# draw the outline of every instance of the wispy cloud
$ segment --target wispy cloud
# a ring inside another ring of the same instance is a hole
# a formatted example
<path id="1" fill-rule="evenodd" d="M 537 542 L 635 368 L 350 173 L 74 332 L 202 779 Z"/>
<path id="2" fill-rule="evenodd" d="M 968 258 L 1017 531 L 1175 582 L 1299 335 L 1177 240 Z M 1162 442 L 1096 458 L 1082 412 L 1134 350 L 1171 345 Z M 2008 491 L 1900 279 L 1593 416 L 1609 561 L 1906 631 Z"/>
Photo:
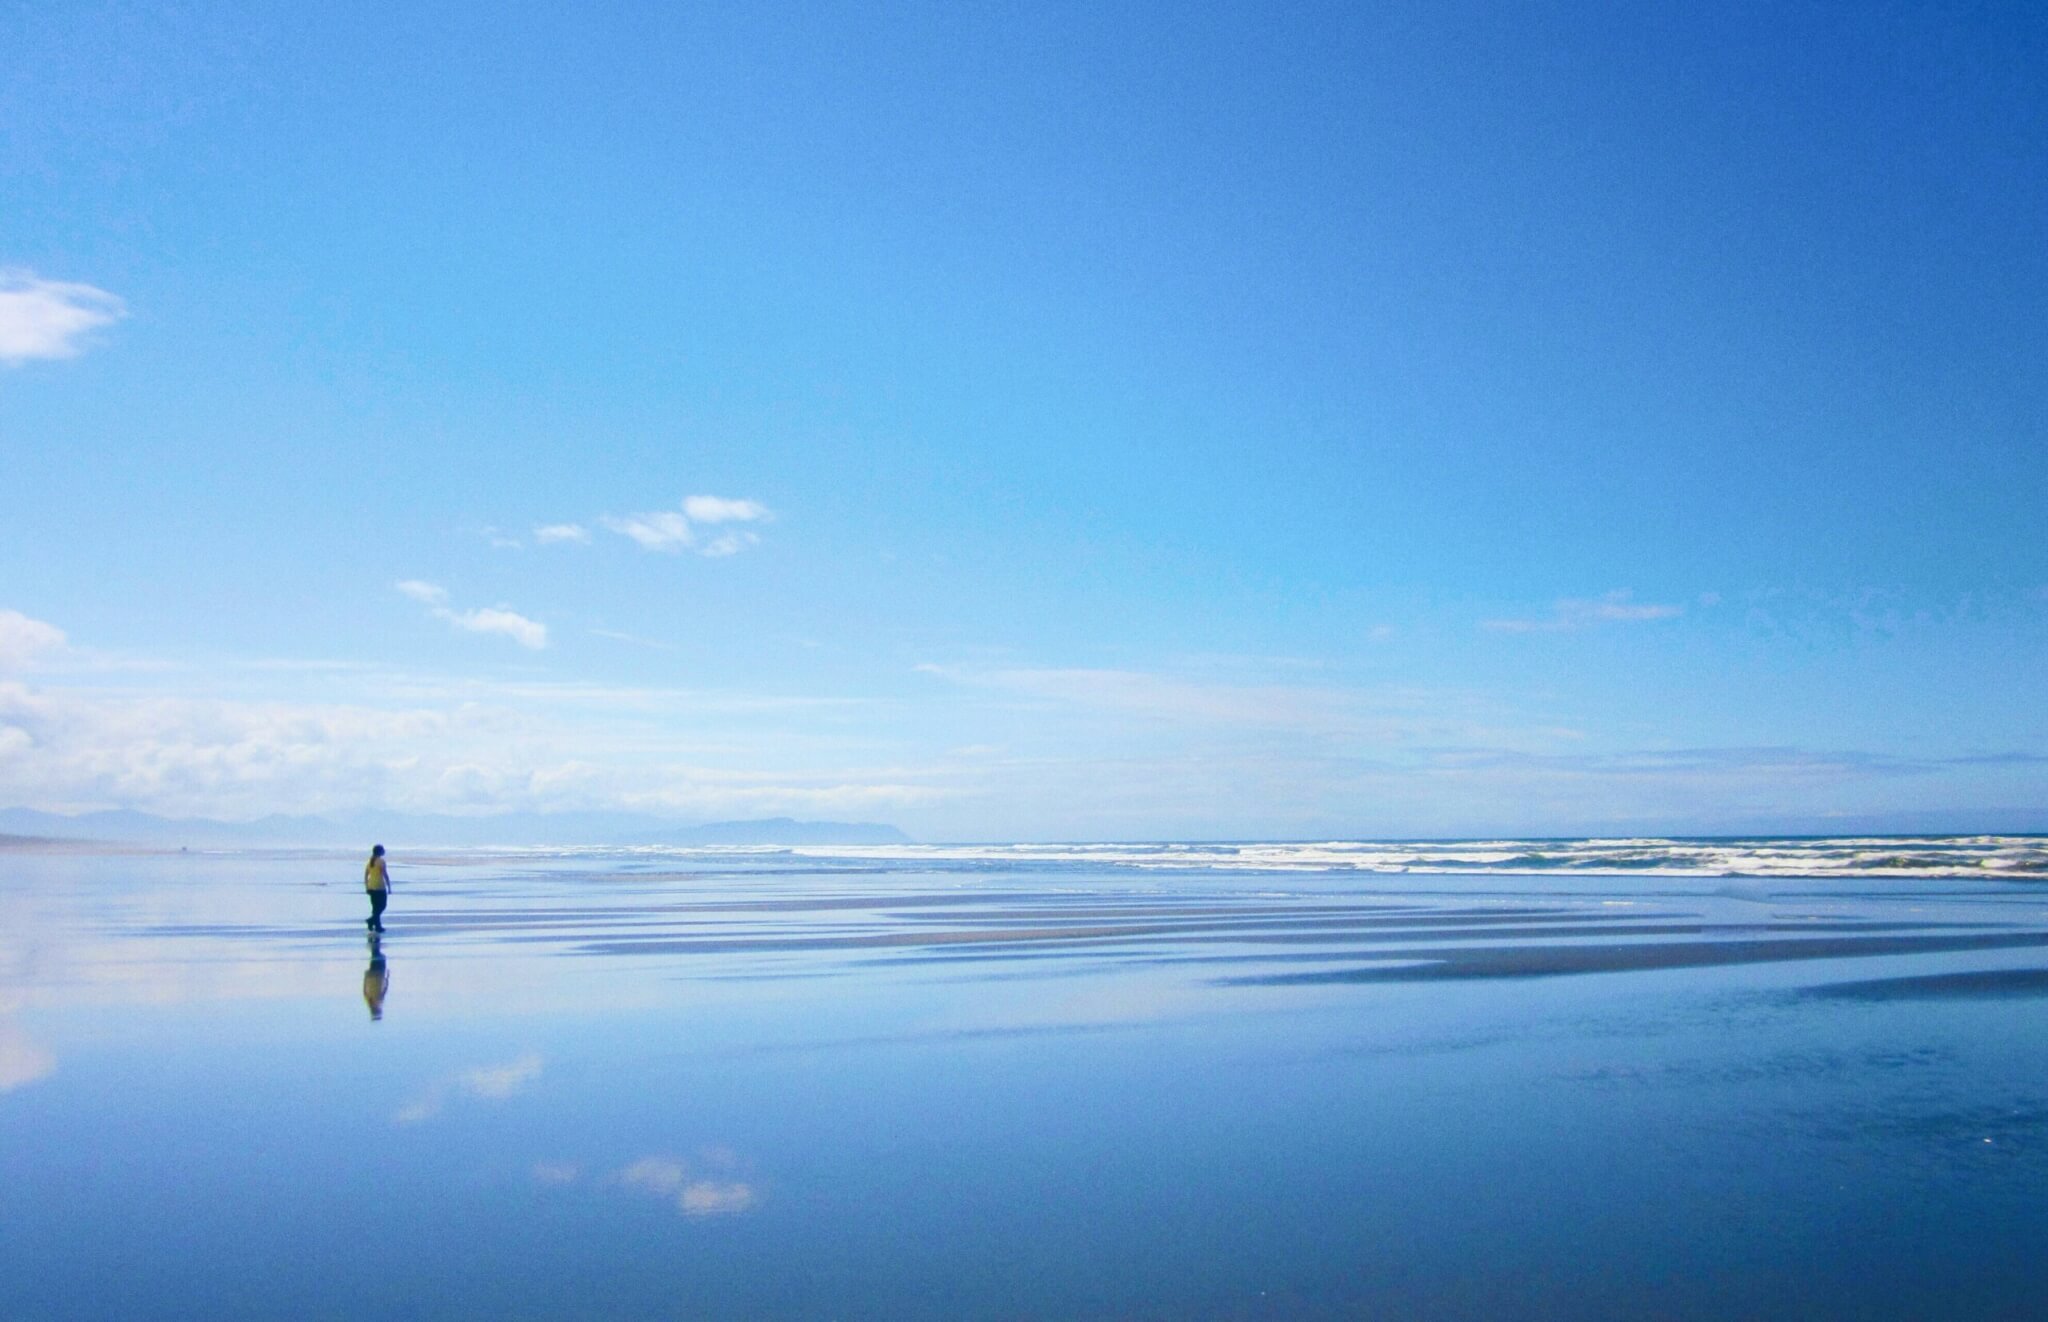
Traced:
<path id="1" fill-rule="evenodd" d="M 760 542 L 759 534 L 745 527 L 730 527 L 707 539 L 700 537 L 696 525 L 717 526 L 766 522 L 774 517 L 768 507 L 754 500 L 692 494 L 684 499 L 679 510 L 661 510 L 622 516 L 605 516 L 599 521 L 609 530 L 633 541 L 645 550 L 672 554 L 690 550 L 710 559 L 728 557 Z"/>
<path id="2" fill-rule="evenodd" d="M 656 651 L 672 652 L 677 650 L 674 644 L 657 641 L 627 632 L 607 629 L 592 629 L 591 633 L 595 636 L 626 643 Z"/>
<path id="3" fill-rule="evenodd" d="M 1642 622 L 1674 618 L 1684 613 L 1683 606 L 1635 602 L 1627 590 L 1617 590 L 1596 598 L 1566 598 L 1555 602 L 1551 615 L 1543 617 L 1482 620 L 1480 627 L 1491 631 L 1512 633 L 1567 632 L 1605 623 Z"/>
<path id="4" fill-rule="evenodd" d="M 1024 667 L 977 670 L 921 663 L 913 670 L 970 687 L 1000 690 L 1030 698 L 1142 717 L 1235 724 L 1325 724 L 1332 718 L 1329 693 L 1311 688 L 1274 685 L 1253 686 L 1199 681 L 1145 671 L 1099 668 Z"/>
<path id="5" fill-rule="evenodd" d="M 1204 732 L 1363 739 L 1378 743 L 1411 745 L 1419 741 L 1461 741 L 1502 736 L 1471 695 L 1438 690 L 1289 683 L 1235 683 L 1144 670 L 1066 667 L 979 668 L 921 664 L 912 669 L 966 688 L 1030 701 L 1035 706 L 1072 711 L 1098 733 L 1106 732 L 1105 716 L 1119 717 L 1132 726 L 1144 725 L 1192 735 Z"/>
<path id="6" fill-rule="evenodd" d="M 741 530 L 722 534 L 705 543 L 700 549 L 700 554 L 708 558 L 721 558 L 733 555 L 760 542 L 759 535 L 750 531 Z"/>
<path id="7" fill-rule="evenodd" d="M 1434 772 L 1455 773 L 1510 770 L 1558 777 L 1703 779 L 1741 774 L 1772 777 L 1778 783 L 1796 780 L 1930 775 L 1951 767 L 1988 764 L 2038 765 L 2045 759 L 2021 753 L 1941 758 L 1914 758 L 1855 750 L 1814 750 L 1783 746 L 1725 746 L 1717 747 L 1624 750 L 1585 754 L 1539 754 L 1503 749 L 1436 750 L 1425 765 Z"/>
<path id="8" fill-rule="evenodd" d="M 431 614 L 464 631 L 507 636 L 528 649 L 537 650 L 546 648 L 548 633 L 545 625 L 502 606 L 459 610 L 448 607 L 448 592 L 438 585 L 420 580 L 403 580 L 393 586 L 401 594 L 428 607 Z"/>
<path id="9" fill-rule="evenodd" d="M 402 594 L 418 602 L 431 606 L 439 606 L 445 604 L 448 595 L 445 589 L 432 583 L 420 580 L 403 580 L 394 584 L 395 589 Z"/>
<path id="10" fill-rule="evenodd" d="M 63 359 L 77 356 L 88 346 L 90 334 L 127 316 L 125 303 L 119 297 L 91 285 L 42 279 L 23 269 L 0 269 L 0 363 L 16 365 L 33 360 Z"/>
<path id="11" fill-rule="evenodd" d="M 65 646 L 66 634 L 61 628 L 12 610 L 0 609 L 0 671 L 26 669 L 39 658 Z"/>
<path id="12" fill-rule="evenodd" d="M 577 523 L 555 523 L 536 527 L 533 532 L 536 542 L 543 545 L 570 543 L 588 543 L 591 539 L 591 534 L 585 526 Z"/>

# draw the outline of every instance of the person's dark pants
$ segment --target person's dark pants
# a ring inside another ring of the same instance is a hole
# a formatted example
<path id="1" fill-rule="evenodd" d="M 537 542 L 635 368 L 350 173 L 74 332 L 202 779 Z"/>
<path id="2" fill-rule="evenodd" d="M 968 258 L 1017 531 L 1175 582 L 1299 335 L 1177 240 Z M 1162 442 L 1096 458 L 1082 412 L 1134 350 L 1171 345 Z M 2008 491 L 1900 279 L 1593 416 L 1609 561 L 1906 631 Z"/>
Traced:
<path id="1" fill-rule="evenodd" d="M 371 915 L 366 925 L 373 930 L 382 931 L 381 916 L 388 902 L 388 891 L 380 888 L 368 890 L 371 907 Z"/>

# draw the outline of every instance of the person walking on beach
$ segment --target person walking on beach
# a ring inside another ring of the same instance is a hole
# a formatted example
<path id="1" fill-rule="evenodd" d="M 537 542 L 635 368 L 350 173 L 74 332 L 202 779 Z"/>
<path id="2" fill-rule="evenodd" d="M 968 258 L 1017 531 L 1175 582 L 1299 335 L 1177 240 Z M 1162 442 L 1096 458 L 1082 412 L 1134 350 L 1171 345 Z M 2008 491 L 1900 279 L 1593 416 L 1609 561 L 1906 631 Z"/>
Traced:
<path id="1" fill-rule="evenodd" d="M 383 844 L 376 844 L 365 868 L 364 882 L 371 906 L 371 913 L 365 924 L 370 931 L 380 933 L 384 930 L 381 915 L 387 905 L 390 888 L 390 881 Z"/>

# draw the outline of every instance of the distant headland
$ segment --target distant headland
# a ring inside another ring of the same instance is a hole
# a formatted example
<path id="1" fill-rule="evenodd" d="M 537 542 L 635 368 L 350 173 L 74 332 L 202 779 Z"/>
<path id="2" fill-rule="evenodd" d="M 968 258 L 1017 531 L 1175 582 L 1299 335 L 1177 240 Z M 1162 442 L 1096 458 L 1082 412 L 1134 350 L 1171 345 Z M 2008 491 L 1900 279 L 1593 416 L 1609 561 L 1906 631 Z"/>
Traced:
<path id="1" fill-rule="evenodd" d="M 20 808 L 0 809 L 0 836 L 34 837 L 38 842 L 79 841 L 172 847 L 351 846 L 377 841 L 399 846 L 673 845 L 690 846 L 908 844 L 911 838 L 893 825 L 868 822 L 809 821 L 783 817 L 687 824 L 648 815 L 621 813 L 513 813 L 484 815 L 365 813 L 345 817 L 272 815 L 240 822 L 205 818 L 172 818 L 128 810 L 108 810 L 71 815 Z"/>

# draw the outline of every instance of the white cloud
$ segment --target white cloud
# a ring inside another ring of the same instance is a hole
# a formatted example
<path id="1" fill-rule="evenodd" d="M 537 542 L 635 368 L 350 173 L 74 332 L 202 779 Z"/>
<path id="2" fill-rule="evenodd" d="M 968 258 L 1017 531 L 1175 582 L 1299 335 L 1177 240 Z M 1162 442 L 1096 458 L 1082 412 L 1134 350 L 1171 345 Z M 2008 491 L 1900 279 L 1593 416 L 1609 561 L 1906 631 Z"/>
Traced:
<path id="1" fill-rule="evenodd" d="M 688 521 L 682 514 L 671 511 L 660 511 L 623 517 L 605 516 L 602 521 L 607 528 L 634 541 L 646 550 L 672 553 L 695 545 L 695 536 Z"/>
<path id="2" fill-rule="evenodd" d="M 592 539 L 589 530 L 581 524 L 573 523 L 559 523 L 536 527 L 533 534 L 536 541 L 542 545 L 568 543 L 587 543 Z"/>
<path id="3" fill-rule="evenodd" d="M 730 499 L 706 495 L 691 495 L 684 500 L 683 509 L 688 518 L 700 523 L 711 524 L 760 521 L 770 518 L 769 510 L 757 501 L 743 499 Z"/>
<path id="4" fill-rule="evenodd" d="M 403 595 L 429 607 L 431 614 L 464 631 L 507 636 L 527 649 L 538 650 L 547 646 L 547 629 L 545 625 L 504 607 L 478 608 L 459 611 L 448 607 L 448 592 L 438 585 L 420 580 L 404 580 L 395 584 L 395 589 Z"/>
<path id="5" fill-rule="evenodd" d="M 1617 590 L 1594 599 L 1570 598 L 1557 600 L 1549 617 L 1498 619 L 1482 621 L 1480 627 L 1491 631 L 1512 633 L 1567 632 L 1602 623 L 1651 621 L 1673 618 L 1683 614 L 1683 606 L 1634 602 L 1629 591 Z"/>
<path id="6" fill-rule="evenodd" d="M 772 519 L 772 512 L 758 501 L 694 494 L 683 499 L 681 512 L 669 509 L 623 516 L 605 516 L 601 521 L 605 527 L 636 542 L 645 550 L 669 553 L 692 550 L 708 558 L 725 558 L 761 542 L 758 533 L 738 528 L 701 543 L 693 523 L 714 526 L 731 523 L 763 522 Z"/>
<path id="7" fill-rule="evenodd" d="M 503 635 L 511 638 L 520 645 L 531 650 L 545 649 L 547 642 L 547 627 L 543 624 L 505 608 L 479 608 L 461 612 L 447 612 L 442 616 L 457 627 L 471 632 Z"/>
<path id="8" fill-rule="evenodd" d="M 14 365 L 33 360 L 70 358 L 84 351 L 89 334 L 126 317 L 126 306 L 119 297 L 90 285 L 40 279 L 25 270 L 0 270 L 0 363 Z"/>
<path id="9" fill-rule="evenodd" d="M 0 671 L 25 669 L 41 656 L 64 646 L 67 637 L 63 629 L 12 610 L 0 609 Z"/>
<path id="10" fill-rule="evenodd" d="M 532 1168 L 532 1176 L 537 1183 L 548 1185 L 564 1185 L 576 1182 L 581 1176 L 581 1168 L 578 1164 L 569 1162 L 544 1162 L 536 1162 Z"/>

